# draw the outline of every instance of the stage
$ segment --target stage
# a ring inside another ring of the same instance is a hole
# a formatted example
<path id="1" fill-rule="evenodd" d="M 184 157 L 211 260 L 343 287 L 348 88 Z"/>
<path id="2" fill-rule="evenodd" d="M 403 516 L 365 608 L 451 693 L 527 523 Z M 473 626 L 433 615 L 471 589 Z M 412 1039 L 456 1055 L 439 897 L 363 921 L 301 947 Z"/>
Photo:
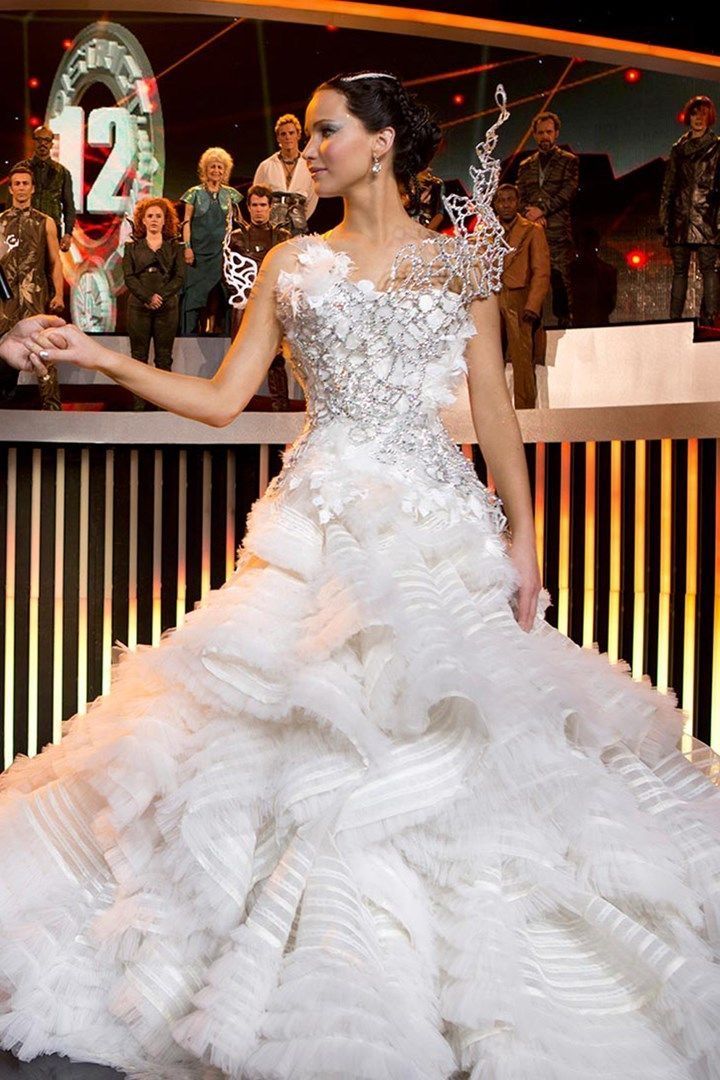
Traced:
<path id="1" fill-rule="evenodd" d="M 182 624 L 187 611 L 231 574 L 250 507 L 280 468 L 282 449 L 296 438 L 304 425 L 304 413 L 246 412 L 226 428 L 213 428 L 160 412 L 76 411 L 49 413 L 12 409 L 0 413 L 2 471 L 8 478 L 0 493 L 0 584 L 7 595 L 0 625 L 5 764 L 18 752 L 35 753 L 46 741 L 59 738 L 62 720 L 110 687 L 115 642 L 156 644 L 167 628 Z M 518 413 L 533 486 L 538 554 L 554 604 L 547 618 L 581 645 L 629 662 L 634 678 L 648 678 L 663 691 L 674 689 L 688 718 L 687 730 L 720 748 L 720 546 L 720 343 L 693 343 L 693 322 L 551 331 L 547 367 L 538 369 L 541 407 Z M 211 376 L 225 349 L 224 339 L 183 339 L 177 369 Z M 475 439 L 466 398 L 461 394 L 445 418 L 452 436 L 488 480 Z M 64 367 L 63 382 L 83 374 Z"/>

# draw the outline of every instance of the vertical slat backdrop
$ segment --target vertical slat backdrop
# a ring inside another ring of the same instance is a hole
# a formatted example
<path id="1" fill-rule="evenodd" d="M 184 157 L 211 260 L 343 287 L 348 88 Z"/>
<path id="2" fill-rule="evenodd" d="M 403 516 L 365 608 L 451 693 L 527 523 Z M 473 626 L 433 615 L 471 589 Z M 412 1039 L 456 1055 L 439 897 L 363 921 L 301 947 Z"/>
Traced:
<path id="1" fill-rule="evenodd" d="M 34 754 L 47 742 L 61 738 L 61 722 L 109 687 L 114 644 L 157 643 L 166 628 L 181 625 L 187 611 L 231 574 L 250 507 L 280 466 L 280 448 L 265 446 L 132 448 L 0 446 L 0 658 L 3 767 L 18 753 Z M 720 751 L 720 441 L 712 439 L 666 440 L 535 444 L 526 447 L 533 491 L 537 551 L 554 604 L 547 617 L 581 644 L 627 660 L 636 679 L 648 677 L 662 689 L 673 688 L 687 714 L 687 729 Z M 468 449 L 483 480 L 489 480 L 479 451 Z"/>

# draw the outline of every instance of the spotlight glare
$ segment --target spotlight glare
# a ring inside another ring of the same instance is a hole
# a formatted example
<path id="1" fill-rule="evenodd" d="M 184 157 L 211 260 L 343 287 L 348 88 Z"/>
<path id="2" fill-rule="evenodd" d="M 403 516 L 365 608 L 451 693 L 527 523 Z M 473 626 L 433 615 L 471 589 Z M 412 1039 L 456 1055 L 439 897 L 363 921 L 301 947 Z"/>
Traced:
<path id="1" fill-rule="evenodd" d="M 648 253 L 640 249 L 632 249 L 626 253 L 625 260 L 629 268 L 635 270 L 643 270 L 648 265 Z"/>

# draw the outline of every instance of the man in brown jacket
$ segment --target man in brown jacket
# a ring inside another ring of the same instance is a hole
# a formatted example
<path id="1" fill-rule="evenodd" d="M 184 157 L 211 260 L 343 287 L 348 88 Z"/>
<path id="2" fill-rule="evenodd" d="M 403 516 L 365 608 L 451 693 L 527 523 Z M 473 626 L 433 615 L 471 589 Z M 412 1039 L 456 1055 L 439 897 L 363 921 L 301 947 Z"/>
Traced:
<path id="1" fill-rule="evenodd" d="M 494 208 L 505 231 L 505 238 L 512 249 L 506 256 L 499 299 L 505 337 L 507 342 L 506 357 L 513 367 L 515 409 L 534 408 L 536 393 L 535 363 L 544 363 L 546 337 L 540 318 L 543 305 L 550 283 L 550 255 L 544 228 L 519 215 L 519 191 L 514 184 L 503 184 L 498 187 L 494 201 Z"/>

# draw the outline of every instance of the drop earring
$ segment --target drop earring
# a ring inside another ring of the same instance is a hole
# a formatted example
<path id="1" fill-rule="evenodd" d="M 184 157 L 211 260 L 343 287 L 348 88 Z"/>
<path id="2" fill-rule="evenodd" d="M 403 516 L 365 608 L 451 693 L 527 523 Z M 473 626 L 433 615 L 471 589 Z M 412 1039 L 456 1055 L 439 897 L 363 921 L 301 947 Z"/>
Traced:
<path id="1" fill-rule="evenodd" d="M 371 172 L 375 177 L 379 174 L 382 168 L 382 164 L 379 158 L 374 154 L 371 168 Z"/>

